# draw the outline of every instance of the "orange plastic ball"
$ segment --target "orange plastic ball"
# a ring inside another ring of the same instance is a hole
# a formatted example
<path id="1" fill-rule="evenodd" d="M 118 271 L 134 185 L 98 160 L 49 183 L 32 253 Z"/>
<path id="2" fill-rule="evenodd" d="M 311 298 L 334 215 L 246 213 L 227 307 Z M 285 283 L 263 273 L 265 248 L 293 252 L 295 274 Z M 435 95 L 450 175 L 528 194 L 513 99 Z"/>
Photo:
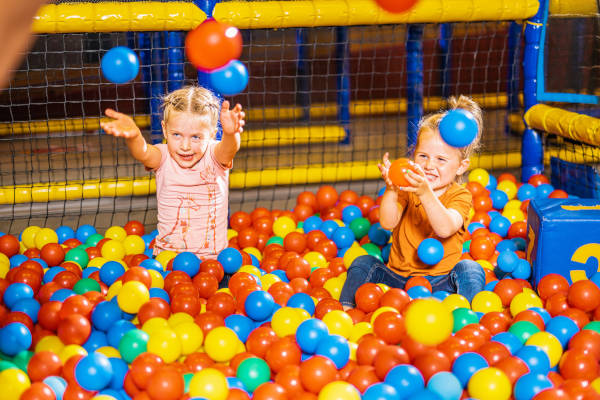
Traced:
<path id="1" fill-rule="evenodd" d="M 408 159 L 404 158 L 400 158 L 391 163 L 388 173 L 388 175 L 392 183 L 397 186 L 404 187 L 411 186 L 405 176 L 406 171 L 410 169 L 415 172 L 417 171 L 410 163 Z"/>
<path id="2" fill-rule="evenodd" d="M 210 17 L 193 30 L 188 33 L 185 40 L 185 46 L 186 54 L 191 63 L 198 69 L 206 70 L 210 71 L 225 66 L 229 61 L 239 58 L 242 52 L 242 39 L 241 34 L 238 29 L 230 25 L 217 21 Z"/>
<path id="3" fill-rule="evenodd" d="M 323 211 L 335 206 L 339 196 L 336 189 L 332 186 L 328 185 L 324 185 L 319 188 L 317 192 L 316 197 L 319 208 L 319 210 Z"/>

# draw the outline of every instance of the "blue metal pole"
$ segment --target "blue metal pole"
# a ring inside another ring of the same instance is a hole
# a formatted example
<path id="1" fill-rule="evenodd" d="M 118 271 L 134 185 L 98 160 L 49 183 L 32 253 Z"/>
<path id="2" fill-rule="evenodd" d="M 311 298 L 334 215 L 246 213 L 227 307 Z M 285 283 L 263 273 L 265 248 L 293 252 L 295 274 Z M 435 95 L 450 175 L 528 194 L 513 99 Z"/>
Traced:
<path id="1" fill-rule="evenodd" d="M 182 87 L 184 82 L 184 57 L 183 46 L 184 44 L 183 33 L 178 31 L 176 32 L 172 31 L 167 33 L 167 50 L 168 48 L 167 70 L 168 78 L 167 83 L 169 92 L 176 90 Z"/>
<path id="2" fill-rule="evenodd" d="M 440 65 L 441 73 L 442 95 L 443 98 L 448 98 L 451 94 L 451 42 L 453 27 L 451 23 L 446 23 L 440 25 L 440 38 L 438 43 L 440 50 Z"/>
<path id="3" fill-rule="evenodd" d="M 151 61 L 152 59 L 151 72 L 151 86 L 150 84 L 151 94 L 150 102 L 151 110 L 151 138 L 153 143 L 159 143 L 162 141 L 161 112 L 160 108 L 162 103 L 162 97 L 164 94 L 164 68 L 163 66 L 165 61 L 164 52 L 164 46 L 162 42 L 162 32 L 153 32 L 152 36 Z"/>
<path id="4" fill-rule="evenodd" d="M 526 22 L 525 33 L 525 42 L 523 66 L 524 82 L 524 104 L 525 112 L 531 107 L 538 103 L 536 91 L 537 89 L 537 63 L 540 46 L 539 42 L 543 26 L 543 11 L 547 0 L 540 0 L 540 5 L 537 13 Z M 527 182 L 532 175 L 542 173 L 544 168 L 543 163 L 543 145 L 541 135 L 533 129 L 527 128 L 524 132 L 522 142 L 522 158 L 521 177 L 522 181 Z"/>
<path id="5" fill-rule="evenodd" d="M 350 65 L 349 58 L 348 31 L 347 27 L 336 27 L 336 54 L 337 76 L 337 94 L 338 116 L 339 123 L 343 126 L 346 133 L 345 137 L 341 143 L 346 144 L 350 144 Z"/>
<path id="6" fill-rule="evenodd" d="M 520 52 L 520 45 L 522 30 L 522 25 L 514 21 L 510 23 L 508 39 L 508 56 L 507 97 L 507 110 L 509 114 L 515 112 L 519 111 L 520 107 L 519 100 L 520 76 L 519 72 L 520 69 L 518 64 Z M 507 133 L 509 128 L 507 123 Z"/>
<path id="7" fill-rule="evenodd" d="M 310 68 L 307 59 L 307 52 L 308 48 L 307 41 L 307 30 L 304 28 L 297 28 L 296 33 L 297 65 L 296 66 L 297 70 L 296 85 L 297 85 L 296 100 L 297 104 L 302 108 L 302 119 L 306 121 L 310 120 Z"/>
<path id="8" fill-rule="evenodd" d="M 206 14 L 207 18 L 211 18 L 213 15 L 214 8 L 216 4 L 217 4 L 219 0 L 195 0 L 192 2 Z"/>
<path id="9" fill-rule="evenodd" d="M 407 62 L 407 145 L 410 150 L 414 149 L 417 141 L 418 129 L 418 124 L 423 114 L 423 45 L 422 41 L 424 26 L 419 24 L 410 24 L 408 28 L 406 44 Z"/>
<path id="10" fill-rule="evenodd" d="M 151 64 L 151 44 L 150 37 L 151 33 L 147 32 L 141 32 L 137 34 L 138 40 L 138 44 L 139 48 L 138 53 L 140 60 L 140 66 L 142 74 L 142 78 L 145 95 L 149 98 L 151 94 L 150 86 L 151 78 L 151 72 L 150 68 Z"/>

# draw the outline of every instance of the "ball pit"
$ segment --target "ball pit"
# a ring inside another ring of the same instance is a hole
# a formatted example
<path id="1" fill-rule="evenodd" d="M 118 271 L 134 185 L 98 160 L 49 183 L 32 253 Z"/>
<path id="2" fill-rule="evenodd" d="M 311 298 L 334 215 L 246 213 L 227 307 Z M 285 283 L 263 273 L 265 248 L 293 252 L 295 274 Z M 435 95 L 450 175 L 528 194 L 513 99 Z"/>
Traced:
<path id="1" fill-rule="evenodd" d="M 229 246 L 214 260 L 201 260 L 192 253 L 163 252 L 153 258 L 149 252 L 155 232 L 147 234 L 137 220 L 99 232 L 92 226 L 48 228 L 29 226 L 19 236 L 0 234 L 0 379 L 6 399 L 53 398 L 176 399 L 198 397 L 210 399 L 284 398 L 357 399 L 417 398 L 422 399 L 525 399 L 600 398 L 600 275 L 570 284 L 565 277 L 553 273 L 543 277 L 535 289 L 530 286 L 531 267 L 525 259 L 527 224 L 523 201 L 552 193 L 543 179 L 521 185 L 508 173 L 496 178 L 483 169 L 471 170 L 466 188 L 474 195 L 474 211 L 462 257 L 477 260 L 486 272 L 487 287 L 470 301 L 459 294 L 433 291 L 428 279 L 413 276 L 402 289 L 366 282 L 355 291 L 356 307 L 345 310 L 338 301 L 348 268 L 356 257 L 367 254 L 386 260 L 391 234 L 378 223 L 376 199 L 327 186 L 299 195 L 293 212 L 256 208 L 251 214 L 239 211 L 230 215 Z M 439 245 L 427 242 L 423 253 L 429 264 L 435 265 Z M 230 279 L 219 289 L 226 273 Z"/>

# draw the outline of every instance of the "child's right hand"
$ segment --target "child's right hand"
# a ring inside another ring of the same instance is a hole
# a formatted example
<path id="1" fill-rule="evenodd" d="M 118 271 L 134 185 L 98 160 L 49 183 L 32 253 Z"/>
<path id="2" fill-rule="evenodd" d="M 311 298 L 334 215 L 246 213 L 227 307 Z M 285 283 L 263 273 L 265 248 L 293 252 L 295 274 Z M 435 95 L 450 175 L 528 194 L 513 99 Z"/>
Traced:
<path id="1" fill-rule="evenodd" d="M 114 120 L 107 122 L 101 122 L 101 127 L 106 133 L 116 137 L 122 137 L 126 139 L 131 139 L 141 135 L 141 131 L 132 118 L 125 114 L 121 113 L 109 108 L 105 109 L 105 115 Z"/>
<path id="2" fill-rule="evenodd" d="M 382 163 L 378 163 L 378 167 L 384 180 L 388 189 L 389 188 L 395 189 L 395 185 L 394 185 L 389 177 L 389 171 L 391 164 L 390 160 L 389 159 L 389 154 L 387 151 L 383 156 Z"/>

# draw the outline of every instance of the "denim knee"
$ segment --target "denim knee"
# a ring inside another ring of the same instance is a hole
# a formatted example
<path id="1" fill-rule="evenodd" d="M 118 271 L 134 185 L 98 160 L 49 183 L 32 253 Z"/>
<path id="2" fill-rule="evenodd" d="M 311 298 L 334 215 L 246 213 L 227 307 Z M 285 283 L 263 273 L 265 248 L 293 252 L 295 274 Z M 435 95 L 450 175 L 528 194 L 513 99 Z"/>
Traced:
<path id="1" fill-rule="evenodd" d="M 470 301 L 478 293 L 484 289 L 485 285 L 485 273 L 480 264 L 472 260 L 462 260 L 453 268 L 452 272 L 454 283 L 456 287 L 456 292 L 466 297 Z"/>

